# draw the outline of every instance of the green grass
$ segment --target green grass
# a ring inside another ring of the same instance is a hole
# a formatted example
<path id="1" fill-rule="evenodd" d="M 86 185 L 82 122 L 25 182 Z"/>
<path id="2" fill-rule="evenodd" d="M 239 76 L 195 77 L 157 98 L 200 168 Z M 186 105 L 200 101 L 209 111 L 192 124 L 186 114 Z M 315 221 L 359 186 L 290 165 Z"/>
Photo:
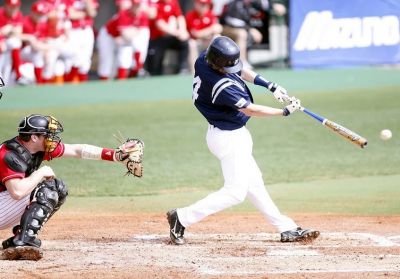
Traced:
<path id="1" fill-rule="evenodd" d="M 206 122 L 191 104 L 191 79 L 187 77 L 165 77 L 152 79 L 104 83 L 96 82 L 79 86 L 49 87 L 22 87 L 8 88 L 0 104 L 0 140 L 5 140 L 15 135 L 19 120 L 25 115 L 31 113 L 51 114 L 61 121 L 65 130 L 61 137 L 65 143 L 87 143 L 113 148 L 118 144 L 112 135 L 119 130 L 126 136 L 142 138 L 146 144 L 144 168 L 144 177 L 140 179 L 123 176 L 125 171 L 122 165 L 105 162 L 87 161 L 71 159 L 55 160 L 48 163 L 69 186 L 72 204 L 84 200 L 86 206 L 90 206 L 91 197 L 105 197 L 94 200 L 109 199 L 111 207 L 122 207 L 129 211 L 142 210 L 156 211 L 173 206 L 185 206 L 221 186 L 223 182 L 218 161 L 209 152 L 205 142 Z M 307 80 L 307 72 L 266 72 L 268 76 L 292 89 L 291 93 L 300 98 L 306 107 L 361 134 L 369 140 L 367 148 L 363 150 L 338 136 L 303 113 L 299 113 L 287 118 L 251 119 L 248 125 L 254 139 L 254 155 L 264 175 L 264 179 L 271 194 L 281 208 L 295 212 L 329 212 L 367 214 L 400 214 L 400 111 L 398 71 L 390 70 L 363 70 L 357 71 L 333 71 L 334 77 L 328 77 L 329 71 L 320 72 L 321 82 L 304 84 L 303 80 Z M 252 86 L 256 103 L 274 106 L 279 106 L 270 95 L 259 94 L 264 89 Z M 389 142 L 379 140 L 379 131 L 385 128 L 391 129 L 394 136 Z M 247 203 L 231 210 L 253 210 Z M 317 72 L 309 72 L 313 82 L 318 82 Z M 374 76 L 386 86 L 381 86 L 372 80 Z M 340 80 L 345 81 L 341 91 Z M 301 85 L 295 91 L 297 81 Z M 40 104 L 39 100 L 48 100 Z"/>
<path id="2" fill-rule="evenodd" d="M 312 213 L 362 215 L 368 216 L 375 215 L 395 215 L 400 213 L 398 204 L 399 196 L 398 182 L 400 178 L 400 174 L 395 176 L 382 176 L 328 180 L 304 182 L 282 183 L 267 185 L 269 193 L 282 212 L 299 213 Z M 64 207 L 68 214 L 78 214 L 82 212 L 101 212 L 109 214 L 122 214 L 136 212 L 158 212 L 163 213 L 172 208 L 186 206 L 206 196 L 210 191 L 199 188 L 192 191 L 164 191 L 158 194 L 139 195 L 135 196 L 103 197 L 71 197 Z M 228 209 L 227 212 L 257 212 L 252 204 L 247 201 L 239 205 Z"/>

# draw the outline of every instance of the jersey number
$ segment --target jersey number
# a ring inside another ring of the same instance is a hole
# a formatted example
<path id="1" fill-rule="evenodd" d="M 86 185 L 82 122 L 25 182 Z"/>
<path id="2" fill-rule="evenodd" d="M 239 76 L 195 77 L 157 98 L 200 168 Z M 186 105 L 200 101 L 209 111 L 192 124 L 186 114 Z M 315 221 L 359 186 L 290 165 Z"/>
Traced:
<path id="1" fill-rule="evenodd" d="M 201 85 L 201 80 L 199 76 L 196 76 L 193 81 L 193 86 L 192 101 L 195 102 L 195 101 L 198 97 L 199 96 L 198 93 L 197 93 Z"/>

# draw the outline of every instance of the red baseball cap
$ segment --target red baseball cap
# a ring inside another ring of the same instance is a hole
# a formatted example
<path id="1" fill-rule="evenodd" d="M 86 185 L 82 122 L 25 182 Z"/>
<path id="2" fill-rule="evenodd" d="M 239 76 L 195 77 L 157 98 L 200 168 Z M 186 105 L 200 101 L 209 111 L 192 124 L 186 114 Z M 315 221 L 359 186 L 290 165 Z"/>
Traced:
<path id="1" fill-rule="evenodd" d="M 200 3 L 207 4 L 211 5 L 212 4 L 212 0 L 195 0 Z"/>
<path id="2" fill-rule="evenodd" d="M 9 6 L 17 7 L 21 6 L 21 0 L 6 0 L 5 3 L 8 7 Z"/>
<path id="3" fill-rule="evenodd" d="M 31 12 L 36 13 L 42 15 L 44 15 L 48 13 L 50 9 L 47 3 L 43 1 L 37 1 L 39 2 L 35 2 L 31 7 Z"/>

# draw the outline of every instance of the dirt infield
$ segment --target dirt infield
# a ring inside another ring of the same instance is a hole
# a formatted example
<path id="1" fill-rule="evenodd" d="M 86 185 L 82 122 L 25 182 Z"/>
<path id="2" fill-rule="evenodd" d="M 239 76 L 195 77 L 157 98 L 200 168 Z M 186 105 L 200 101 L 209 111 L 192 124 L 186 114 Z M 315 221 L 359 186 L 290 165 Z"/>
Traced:
<path id="1" fill-rule="evenodd" d="M 87 214 L 65 215 L 61 214 L 48 222 L 42 234 L 44 258 L 38 262 L 16 261 L 0 261 L 0 278 L 192 278 L 390 278 L 400 278 L 400 217 L 369 217 L 302 215 L 292 216 L 301 226 L 317 228 L 321 231 L 321 236 L 311 244 L 284 244 L 279 242 L 279 235 L 256 213 L 238 215 L 231 213 L 215 215 L 188 229 L 186 233 L 188 244 L 184 246 L 169 245 L 168 227 L 164 214 L 137 214 L 116 216 Z M 9 236 L 9 232 L 1 231 L 0 237 L 4 239 Z"/>

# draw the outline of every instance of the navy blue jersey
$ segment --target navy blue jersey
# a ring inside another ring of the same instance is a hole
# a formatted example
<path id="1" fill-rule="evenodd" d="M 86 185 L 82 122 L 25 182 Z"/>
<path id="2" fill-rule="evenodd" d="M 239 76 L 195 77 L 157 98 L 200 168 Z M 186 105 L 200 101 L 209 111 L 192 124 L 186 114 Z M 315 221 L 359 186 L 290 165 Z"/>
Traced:
<path id="1" fill-rule="evenodd" d="M 250 90 L 238 74 L 222 74 L 209 67 L 205 59 L 205 52 L 200 55 L 195 64 L 195 73 L 193 83 L 193 100 L 196 107 L 209 123 L 222 130 L 234 130 L 244 126 L 250 117 L 239 111 L 239 109 L 247 107 L 253 100 Z"/>

